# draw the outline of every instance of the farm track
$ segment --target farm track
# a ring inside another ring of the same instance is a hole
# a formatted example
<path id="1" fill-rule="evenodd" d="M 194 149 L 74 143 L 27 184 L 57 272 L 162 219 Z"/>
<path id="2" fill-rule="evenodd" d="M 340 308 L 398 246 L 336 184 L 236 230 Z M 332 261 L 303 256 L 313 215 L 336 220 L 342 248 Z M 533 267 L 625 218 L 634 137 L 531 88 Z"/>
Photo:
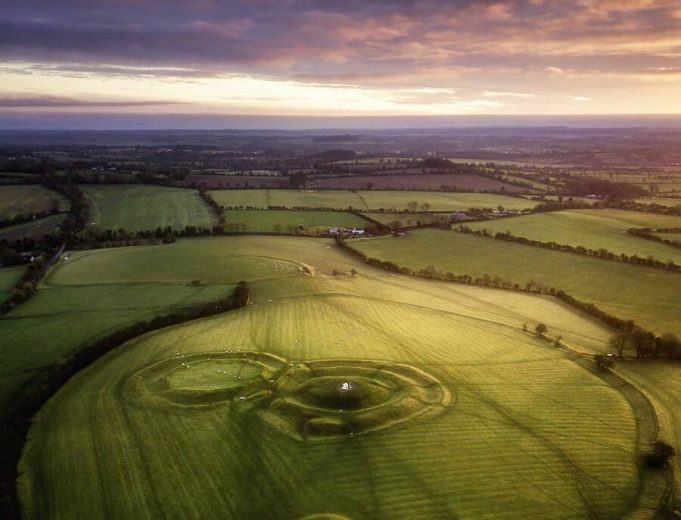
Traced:
<path id="1" fill-rule="evenodd" d="M 560 348 L 565 352 L 567 359 L 601 379 L 611 387 L 623 395 L 633 410 L 636 423 L 637 435 L 637 450 L 640 458 L 659 437 L 660 426 L 655 409 L 649 398 L 640 389 L 612 370 L 603 371 L 598 368 L 590 354 L 582 352 L 562 342 Z M 636 495 L 632 500 L 625 518 L 640 520 L 657 518 L 660 509 L 668 498 L 669 489 L 674 486 L 674 476 L 671 468 L 656 470 L 647 469 L 639 462 L 639 484 Z M 502 326 L 507 326 L 491 319 L 473 318 L 482 321 L 486 321 Z M 592 511 L 594 518 L 599 518 L 597 511 Z M 575 477 L 579 472 L 579 468 L 575 469 Z M 515 422 L 511 414 L 507 417 Z M 566 463 L 573 464 L 565 457 Z"/>
<path id="2" fill-rule="evenodd" d="M 637 428 L 637 440 L 639 455 L 645 453 L 659 436 L 659 422 L 653 405 L 647 396 L 633 384 L 612 370 L 604 371 L 600 370 L 590 358 L 565 345 L 563 347 L 572 361 L 600 378 L 623 395 L 630 404 L 634 412 Z M 639 520 L 657 518 L 659 509 L 664 503 L 669 487 L 673 485 L 673 474 L 671 468 L 656 470 L 647 469 L 640 463 L 641 476 L 637 495 L 632 502 L 627 517 Z"/>

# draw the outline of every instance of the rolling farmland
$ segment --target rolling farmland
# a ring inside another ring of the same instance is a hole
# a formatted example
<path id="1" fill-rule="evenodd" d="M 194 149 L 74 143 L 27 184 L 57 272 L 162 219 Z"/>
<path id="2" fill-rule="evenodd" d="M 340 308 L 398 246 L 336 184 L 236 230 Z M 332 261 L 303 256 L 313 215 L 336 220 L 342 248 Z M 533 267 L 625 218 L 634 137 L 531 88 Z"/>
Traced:
<path id="1" fill-rule="evenodd" d="M 368 224 L 367 220 L 355 214 L 347 212 L 325 211 L 267 210 L 228 210 L 225 212 L 226 230 L 232 230 L 230 224 L 234 226 L 234 231 L 261 232 L 293 232 L 302 227 L 308 234 L 323 233 L 328 232 L 328 228 L 337 226 L 351 228 L 355 227 L 362 228 Z"/>
<path id="2" fill-rule="evenodd" d="M 593 303 L 604 310 L 623 319 L 632 319 L 644 326 L 659 333 L 670 331 L 681 335 L 681 325 L 678 319 L 678 295 L 681 288 L 681 276 L 672 272 L 555 251 L 483 237 L 436 229 L 426 229 L 410 232 L 404 237 L 387 236 L 353 241 L 352 246 L 369 256 L 414 269 L 420 269 L 432 266 L 442 271 L 481 277 L 485 275 L 496 276 L 516 282 L 522 286 L 531 281 L 545 286 L 563 290 L 581 300 Z M 632 289 L 632 280 L 636 280 L 636 288 Z"/>
<path id="3" fill-rule="evenodd" d="M 163 228 L 169 226 L 177 230 L 181 230 L 188 226 L 211 228 L 217 221 L 212 209 L 203 202 L 197 192 L 193 190 L 143 185 L 100 185 L 81 187 L 90 207 L 92 224 L 102 229 L 116 230 L 121 229 L 131 232 L 146 230 L 154 230 L 158 227 Z"/>
<path id="4" fill-rule="evenodd" d="M 681 249 L 627 234 L 626 230 L 630 228 L 662 228 L 681 227 L 681 217 L 610 209 L 603 210 L 572 210 L 529 215 L 520 217 L 473 223 L 467 225 L 473 229 L 486 229 L 492 234 L 499 232 L 511 232 L 513 235 L 543 242 L 553 242 L 597 250 L 602 248 L 617 254 L 637 255 L 644 258 L 650 255 L 659 260 L 665 262 L 671 259 L 676 263 L 681 264 Z"/>
<path id="5" fill-rule="evenodd" d="M 0 219 L 11 219 L 17 216 L 26 216 L 33 213 L 46 212 L 56 208 L 62 211 L 67 209 L 67 202 L 65 198 L 58 193 L 47 189 L 40 185 L 34 184 L 29 185 L 9 185 L 0 187 Z"/>
<path id="6" fill-rule="evenodd" d="M 4 267 L 0 268 L 0 303 L 6 299 L 12 289 L 19 280 L 25 270 L 25 266 L 15 266 L 13 267 Z"/>
<path id="7" fill-rule="evenodd" d="M 270 190 L 263 190 L 219 190 L 209 192 L 219 204 L 227 208 L 243 207 L 264 208 L 275 206 L 291 208 L 301 207 L 339 209 L 346 209 L 351 206 L 362 211 L 367 210 L 393 210 L 406 211 L 410 201 L 414 201 L 419 205 L 428 204 L 431 211 L 465 210 L 472 207 L 495 208 L 500 205 L 510 209 L 525 209 L 534 207 L 537 203 L 523 199 L 494 194 L 474 193 L 453 193 L 406 191 L 361 191 L 355 192 L 339 190 L 324 191 Z"/>
<path id="8" fill-rule="evenodd" d="M 39 239 L 47 234 L 51 234 L 58 231 L 60 225 L 65 218 L 66 214 L 61 213 L 30 221 L 0 228 L 0 240 L 4 239 L 10 242 L 24 238 Z"/>
<path id="9" fill-rule="evenodd" d="M 566 352 L 522 329 L 521 324 L 544 320 L 572 346 L 585 351 L 604 350 L 609 331 L 548 297 L 415 279 L 371 269 L 333 247 L 333 241 L 280 237 L 234 237 L 180 241 L 173 245 L 85 253 L 51 278 L 55 288 L 77 279 L 92 285 L 99 278 L 113 284 L 150 278 L 171 283 L 196 275 L 192 260 L 212 250 L 221 252 L 205 273 L 217 279 L 253 278 L 254 304 L 235 311 L 146 334 L 117 349 L 74 377 L 39 413 L 22 459 L 20 489 L 27 518 L 113 515 L 117 518 L 149 518 L 163 516 L 302 518 L 320 513 L 345 518 L 477 517 L 502 518 L 550 514 L 549 518 L 620 517 L 634 505 L 639 481 L 636 415 L 626 398 L 603 379 L 570 359 Z M 168 259 L 160 272 L 148 273 L 155 257 Z M 260 277 L 250 270 L 255 259 L 261 259 Z M 333 271 L 349 272 L 354 267 L 357 276 L 333 276 Z M 106 416 L 106 428 L 88 427 Z M 233 269 L 221 278 L 221 264 Z"/>

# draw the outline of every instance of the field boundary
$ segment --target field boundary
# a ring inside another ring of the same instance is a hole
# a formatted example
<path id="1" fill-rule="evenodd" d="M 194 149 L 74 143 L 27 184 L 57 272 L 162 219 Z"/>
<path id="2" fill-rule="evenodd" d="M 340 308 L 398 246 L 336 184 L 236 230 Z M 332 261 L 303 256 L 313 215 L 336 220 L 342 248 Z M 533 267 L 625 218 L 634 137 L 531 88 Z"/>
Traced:
<path id="1" fill-rule="evenodd" d="M 56 363 L 32 376 L 12 398 L 13 407 L 0 421 L 0 517 L 7 520 L 22 519 L 22 511 L 17 492 L 18 466 L 34 415 L 77 373 L 90 365 L 106 354 L 138 336 L 170 326 L 234 310 L 249 304 L 251 299 L 251 292 L 249 284 L 241 280 L 231 295 L 216 301 L 200 304 L 186 311 L 170 313 L 162 316 L 158 315 L 151 320 L 138 322 L 118 330 L 99 340 L 89 344 L 78 350 L 67 359 Z"/>

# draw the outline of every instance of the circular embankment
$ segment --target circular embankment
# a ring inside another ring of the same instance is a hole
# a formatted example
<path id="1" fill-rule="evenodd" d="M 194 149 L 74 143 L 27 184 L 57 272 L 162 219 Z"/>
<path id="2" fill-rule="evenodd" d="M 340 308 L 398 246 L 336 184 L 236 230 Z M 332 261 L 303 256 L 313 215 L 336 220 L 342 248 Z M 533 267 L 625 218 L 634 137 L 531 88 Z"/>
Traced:
<path id="1" fill-rule="evenodd" d="M 230 407 L 230 413 L 255 416 L 269 427 L 297 440 L 319 440 L 365 434 L 416 419 L 434 416 L 444 411 L 453 399 L 450 391 L 432 375 L 410 365 L 370 360 L 320 360 L 292 363 L 266 352 L 210 352 L 172 357 L 153 364 L 134 374 L 125 384 L 124 393 L 127 399 L 141 406 L 166 409 L 179 407 L 197 411 L 218 406 Z"/>

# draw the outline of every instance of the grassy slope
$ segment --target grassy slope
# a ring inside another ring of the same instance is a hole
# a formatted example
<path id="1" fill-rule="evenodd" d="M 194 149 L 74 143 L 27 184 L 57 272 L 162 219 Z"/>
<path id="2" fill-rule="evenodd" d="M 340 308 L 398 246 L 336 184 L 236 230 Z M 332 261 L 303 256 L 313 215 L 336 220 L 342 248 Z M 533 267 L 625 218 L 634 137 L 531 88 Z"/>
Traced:
<path id="1" fill-rule="evenodd" d="M 20 224 L 0 228 L 0 240 L 5 239 L 9 241 L 19 240 L 24 237 L 38 239 L 57 230 L 59 225 L 62 223 L 67 214 L 61 213 L 62 214 L 51 215 L 45 218 L 33 220 Z"/>
<path id="2" fill-rule="evenodd" d="M 618 254 L 622 253 L 644 257 L 651 255 L 661 261 L 672 260 L 676 263 L 681 263 L 681 249 L 630 235 L 624 232 L 629 228 L 636 227 L 664 228 L 669 227 L 681 227 L 681 217 L 668 216 L 628 211 L 608 209 L 604 210 L 585 210 L 565 211 L 531 215 L 488 222 L 480 222 L 469 224 L 472 229 L 487 229 L 492 232 L 509 231 L 514 235 L 544 242 L 554 242 L 593 249 L 603 248 Z"/>
<path id="3" fill-rule="evenodd" d="M 383 209 L 406 210 L 409 201 L 415 201 L 419 204 L 429 203 L 434 211 L 441 211 L 467 209 L 473 207 L 495 207 L 502 205 L 508 208 L 522 209 L 533 207 L 536 203 L 524 199 L 491 194 L 475 193 L 454 193 L 399 191 L 380 191 L 376 190 L 352 192 L 339 190 L 317 191 L 282 190 L 218 190 L 209 192 L 217 202 L 226 207 L 262 207 L 275 206 L 298 207 L 320 207 L 336 209 L 344 209 L 351 206 L 361 210 Z"/>
<path id="4" fill-rule="evenodd" d="M 299 225 L 312 232 L 316 229 L 325 232 L 331 227 L 338 226 L 351 228 L 356 227 L 362 228 L 368 224 L 367 220 L 349 212 L 315 211 L 287 211 L 265 210 L 229 210 L 225 212 L 225 222 L 244 223 L 246 231 L 255 232 L 270 232 L 275 231 L 276 225 L 280 226 L 279 231 L 287 232 L 291 228 L 297 229 Z"/>
<path id="5" fill-rule="evenodd" d="M 602 518 L 620 518 L 636 487 L 635 430 L 631 409 L 621 395 L 594 376 L 567 360 L 562 352 L 520 330 L 521 322 L 539 320 L 557 324 L 578 346 L 602 348 L 608 332 L 550 298 L 413 279 L 373 270 L 334 249 L 331 241 L 288 238 L 233 237 L 213 241 L 225 255 L 275 256 L 311 265 L 314 276 L 300 274 L 255 282 L 255 304 L 237 311 L 146 335 L 118 349 L 75 377 L 40 411 L 22 462 L 21 492 L 28 518 L 116 517 L 121 518 L 193 517 L 248 518 L 298 518 L 315 513 L 334 512 L 353 518 L 528 518 L 577 518 L 595 512 Z M 392 360 L 417 365 L 439 377 L 456 397 L 445 414 L 354 438 L 302 443 L 269 429 L 254 416 L 229 415 L 224 406 L 211 409 L 156 407 L 127 393 L 127 378 L 149 364 L 179 354 L 227 349 L 262 350 L 295 359 L 339 358 Z M 334 278 L 331 269 L 358 269 L 357 278 Z"/>
<path id="6" fill-rule="evenodd" d="M 67 209 L 67 203 L 65 198 L 56 192 L 47 189 L 39 185 L 11 185 L 0 188 L 0 218 L 5 219 L 12 218 L 17 215 L 27 215 L 36 212 L 48 211 L 55 206 L 63 210 Z"/>
<path id="7" fill-rule="evenodd" d="M 4 301 L 9 295 L 11 290 L 19 280 L 25 269 L 25 266 L 15 266 L 11 267 L 6 267 L 0 268 L 0 302 Z"/>
<path id="8" fill-rule="evenodd" d="M 91 219 L 98 226 L 104 229 L 124 229 L 128 231 L 150 230 L 171 225 L 174 229 L 183 229 L 188 225 L 210 228 L 217 222 L 212 209 L 203 202 L 195 190 L 144 185 L 113 185 L 91 186 L 80 186 L 91 207 Z"/>
<path id="9" fill-rule="evenodd" d="M 412 226 L 417 225 L 420 223 L 426 223 L 436 221 L 438 217 L 447 217 L 449 213 L 442 213 L 438 214 L 434 213 L 395 213 L 369 212 L 365 214 L 370 218 L 384 224 L 388 225 L 397 220 L 401 222 L 402 226 Z"/>
<path id="10" fill-rule="evenodd" d="M 618 365 L 617 370 L 650 396 L 656 409 L 660 424 L 663 438 L 677 448 L 677 454 L 681 446 L 681 367 L 677 364 L 661 362 L 651 362 L 629 361 Z M 678 455 L 673 459 L 674 473 L 677 489 L 681 489 L 681 460 Z"/>
<path id="11" fill-rule="evenodd" d="M 477 276 L 488 274 L 524 284 L 530 280 L 565 291 L 579 299 L 592 302 L 604 310 L 624 319 L 633 319 L 640 324 L 657 332 L 672 331 L 681 335 L 681 324 L 678 319 L 678 296 L 681 289 L 681 276 L 671 272 L 582 256 L 449 231 L 425 228 L 397 238 L 390 236 L 352 241 L 352 245 L 370 256 L 413 268 L 421 268 L 431 265 L 447 272 Z"/>
<path id="12" fill-rule="evenodd" d="M 86 344 L 134 322 L 207 301 L 212 301 L 230 293 L 233 285 L 243 276 L 255 278 L 287 275 L 298 270 L 297 265 L 259 257 L 226 258 L 220 248 L 210 248 L 214 244 L 208 240 L 194 242 L 187 240 L 170 245 L 98 250 L 70 253 L 68 261 L 63 261 L 44 282 L 36 295 L 0 319 L 0 351 L 3 361 L 0 377 L 0 411 L 15 390 L 34 373 Z M 206 285 L 197 287 L 187 286 L 188 282 L 197 279 Z"/>
<path id="13" fill-rule="evenodd" d="M 659 197 L 654 199 L 646 198 L 648 199 L 636 199 L 635 203 L 636 202 L 640 204 L 644 204 L 649 205 L 656 204 L 664 206 L 669 206 L 673 207 L 677 206 L 681 206 L 681 198 L 667 198 Z"/>

